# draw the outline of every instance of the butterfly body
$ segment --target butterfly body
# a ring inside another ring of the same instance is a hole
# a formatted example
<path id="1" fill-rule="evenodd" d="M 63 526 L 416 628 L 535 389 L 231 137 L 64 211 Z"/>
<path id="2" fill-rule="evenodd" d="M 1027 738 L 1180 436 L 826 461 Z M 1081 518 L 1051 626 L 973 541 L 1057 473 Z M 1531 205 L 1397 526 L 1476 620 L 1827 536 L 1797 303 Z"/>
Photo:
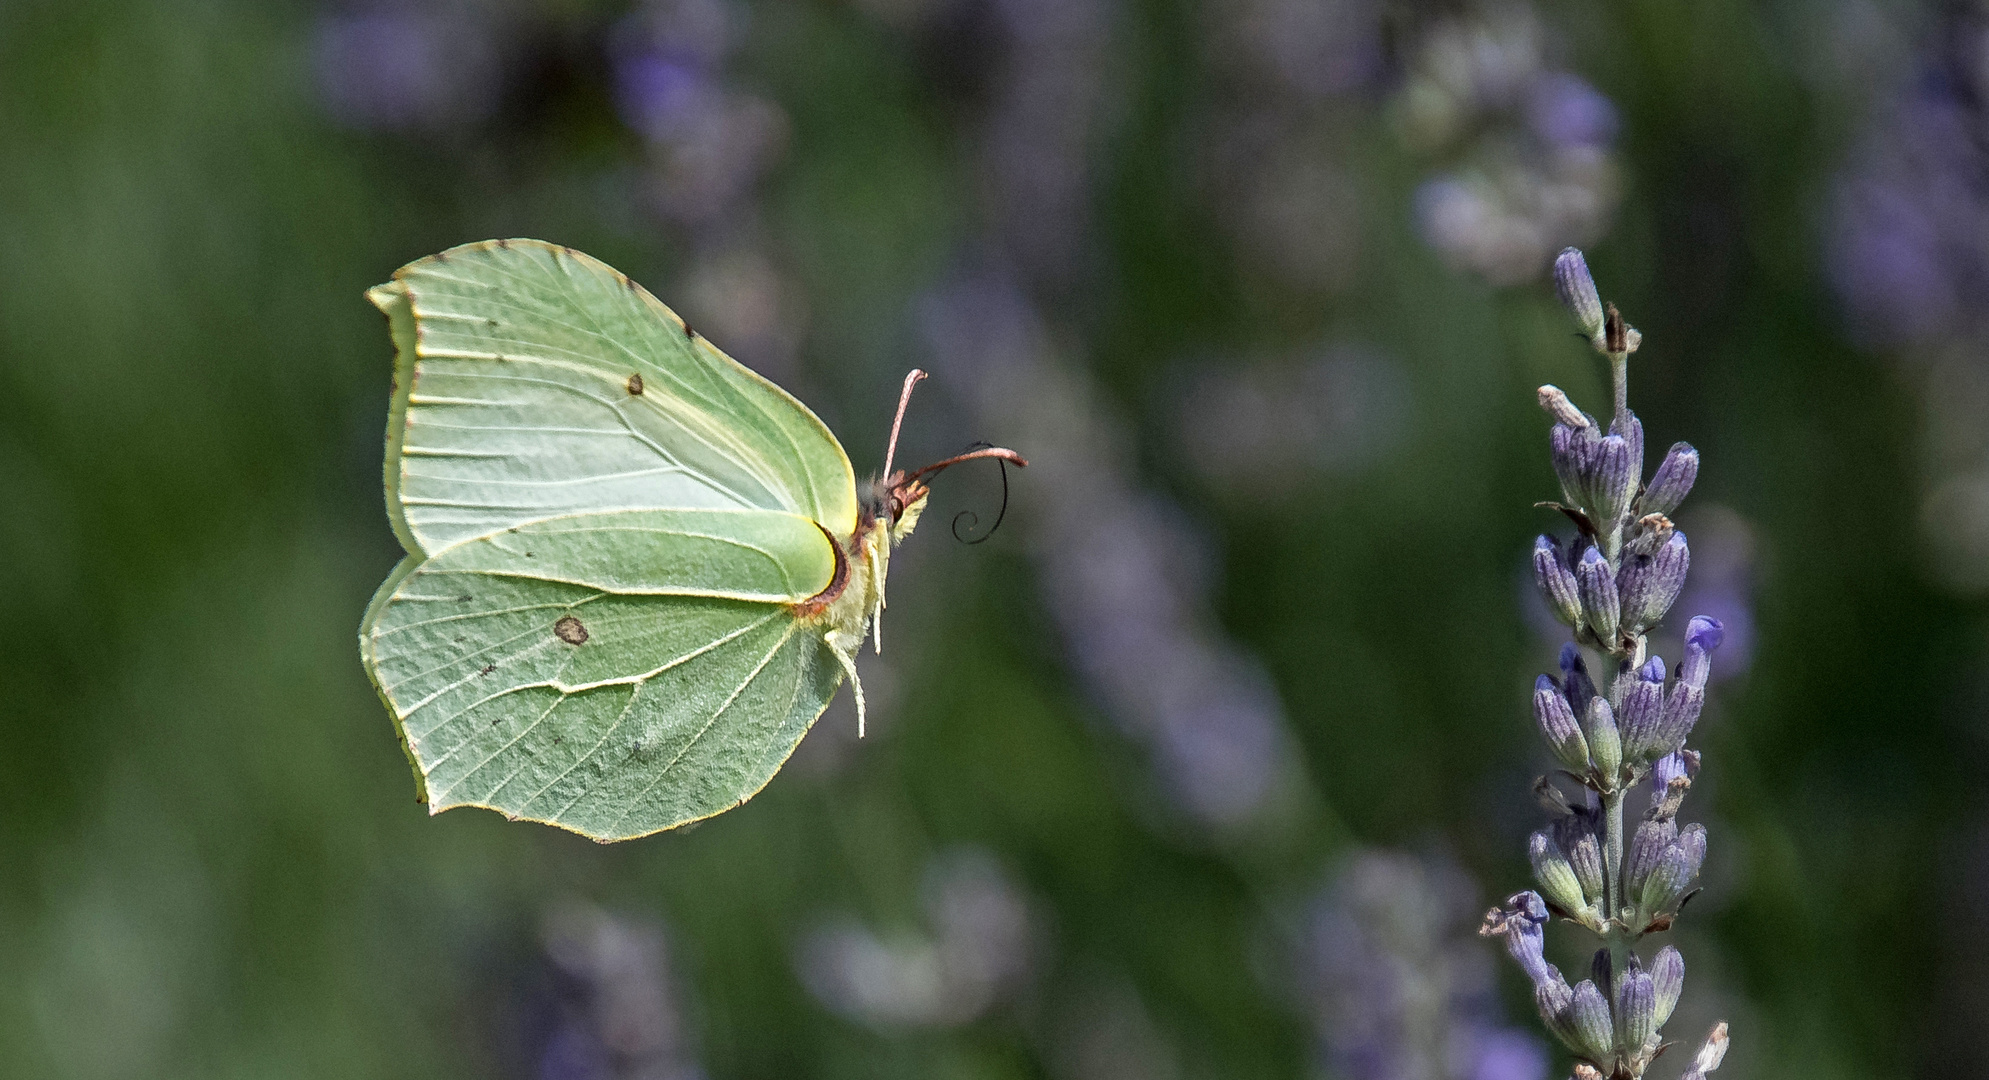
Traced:
<path id="1" fill-rule="evenodd" d="M 918 475 L 892 474 L 860 500 L 849 461 L 833 435 L 803 404 L 717 350 L 629 278 L 582 254 L 536 240 L 474 243 L 411 263 L 367 295 L 387 315 L 397 354 L 384 472 L 389 517 L 407 555 L 370 604 L 360 632 L 361 659 L 393 718 L 430 812 L 471 804 L 612 841 L 673 827 L 738 806 L 768 782 L 839 687 L 881 611 L 891 544 L 907 536 L 926 495 Z"/>

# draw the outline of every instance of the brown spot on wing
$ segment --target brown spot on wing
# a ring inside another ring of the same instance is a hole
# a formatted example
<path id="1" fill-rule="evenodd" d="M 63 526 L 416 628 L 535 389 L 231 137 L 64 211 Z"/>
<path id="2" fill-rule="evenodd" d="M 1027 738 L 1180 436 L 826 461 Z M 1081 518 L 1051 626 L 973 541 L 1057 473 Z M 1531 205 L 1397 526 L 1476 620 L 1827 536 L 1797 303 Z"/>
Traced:
<path id="1" fill-rule="evenodd" d="M 628 394 L 632 396 L 641 396 L 644 392 L 644 382 L 640 374 L 631 374 L 627 381 L 626 386 Z"/>
<path id="2" fill-rule="evenodd" d="M 566 615 L 557 620 L 554 626 L 554 634 L 561 640 L 571 645 L 583 645 L 589 638 L 589 633 L 579 619 L 571 615 Z"/>

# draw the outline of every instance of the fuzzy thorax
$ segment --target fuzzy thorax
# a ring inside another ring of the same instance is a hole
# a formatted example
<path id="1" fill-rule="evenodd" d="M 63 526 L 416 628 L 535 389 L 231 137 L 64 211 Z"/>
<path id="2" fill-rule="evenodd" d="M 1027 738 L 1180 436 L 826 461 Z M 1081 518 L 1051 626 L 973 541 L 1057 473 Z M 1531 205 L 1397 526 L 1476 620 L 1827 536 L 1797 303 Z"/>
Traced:
<path id="1" fill-rule="evenodd" d="M 854 659 L 866 637 L 872 637 L 881 653 L 881 615 L 886 605 L 885 586 L 891 549 L 910 535 L 927 501 L 927 491 L 920 484 L 914 492 L 884 490 L 881 498 L 866 500 L 855 532 L 838 552 L 838 572 L 824 595 L 810 602 L 824 640 L 850 677 L 857 704 L 860 738 L 865 729 L 865 702 Z"/>

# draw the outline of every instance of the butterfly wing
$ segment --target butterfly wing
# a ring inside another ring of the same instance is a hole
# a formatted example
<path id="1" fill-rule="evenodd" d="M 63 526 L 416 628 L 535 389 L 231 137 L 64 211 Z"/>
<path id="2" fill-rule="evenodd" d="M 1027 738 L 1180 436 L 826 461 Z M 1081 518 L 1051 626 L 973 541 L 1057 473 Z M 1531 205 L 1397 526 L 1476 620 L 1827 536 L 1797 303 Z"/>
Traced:
<path id="1" fill-rule="evenodd" d="M 856 525 L 853 469 L 833 435 L 804 405 L 695 335 L 676 314 L 621 273 L 583 254 L 532 239 L 469 244 L 409 264 L 368 295 L 388 316 L 397 348 L 395 393 L 390 411 L 386 471 L 389 512 L 402 543 L 412 553 L 428 553 L 525 522 L 563 514 L 651 508 L 765 509 L 800 514 L 847 538 Z"/>
<path id="2" fill-rule="evenodd" d="M 367 666 L 398 724 L 432 811 L 477 805 L 610 841 L 631 838 L 711 816 L 745 801 L 768 782 L 836 691 L 844 671 L 818 633 L 790 607 L 826 587 L 836 569 L 834 550 L 812 519 L 780 511 L 719 509 L 584 513 L 529 523 L 447 547 L 420 563 L 405 562 L 375 598 L 360 639 Z"/>
<path id="3" fill-rule="evenodd" d="M 474 243 L 411 263 L 367 295 L 388 317 L 397 355 L 384 470 L 389 515 L 408 556 L 376 594 L 361 627 L 361 656 L 392 715 L 431 811 L 476 804 L 611 841 L 669 828 L 733 807 L 765 785 L 833 695 L 846 668 L 794 605 L 827 587 L 839 564 L 836 545 L 857 527 L 853 472 L 838 442 L 804 405 L 718 351 L 628 277 L 583 254 L 533 240 Z"/>

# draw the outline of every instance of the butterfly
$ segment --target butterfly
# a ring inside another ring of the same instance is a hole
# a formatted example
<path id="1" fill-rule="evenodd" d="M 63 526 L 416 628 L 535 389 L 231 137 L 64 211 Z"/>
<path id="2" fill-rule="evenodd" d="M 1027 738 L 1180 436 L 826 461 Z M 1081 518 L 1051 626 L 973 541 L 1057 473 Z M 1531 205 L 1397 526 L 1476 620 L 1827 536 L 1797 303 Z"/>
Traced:
<path id="1" fill-rule="evenodd" d="M 905 379 L 881 477 L 858 486 L 846 452 L 821 420 L 785 391 L 725 355 L 629 277 L 573 249 L 520 238 L 468 244 L 409 263 L 366 295 L 386 315 L 397 354 L 383 469 L 388 516 L 406 555 L 372 598 L 359 632 L 362 662 L 392 717 L 429 812 L 474 805 L 612 842 L 695 822 L 741 804 L 767 785 L 848 676 L 863 728 L 864 700 L 853 658 L 882 615 L 890 550 L 910 535 L 927 503 L 929 478 L 960 462 L 986 458 L 1026 465 L 1012 450 L 987 446 L 911 471 L 892 470 L 898 434 L 919 370 Z"/>

